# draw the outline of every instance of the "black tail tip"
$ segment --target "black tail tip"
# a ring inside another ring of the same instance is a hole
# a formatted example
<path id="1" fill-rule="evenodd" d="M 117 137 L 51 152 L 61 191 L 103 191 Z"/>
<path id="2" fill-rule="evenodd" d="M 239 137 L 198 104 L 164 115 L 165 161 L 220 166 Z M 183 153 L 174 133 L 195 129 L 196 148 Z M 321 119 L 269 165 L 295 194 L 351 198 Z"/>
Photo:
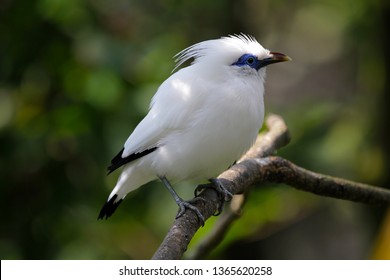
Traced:
<path id="1" fill-rule="evenodd" d="M 97 219 L 99 220 L 102 219 L 108 219 L 115 211 L 123 199 L 121 199 L 115 202 L 117 195 L 114 195 L 111 199 L 104 204 L 101 210 Z"/>

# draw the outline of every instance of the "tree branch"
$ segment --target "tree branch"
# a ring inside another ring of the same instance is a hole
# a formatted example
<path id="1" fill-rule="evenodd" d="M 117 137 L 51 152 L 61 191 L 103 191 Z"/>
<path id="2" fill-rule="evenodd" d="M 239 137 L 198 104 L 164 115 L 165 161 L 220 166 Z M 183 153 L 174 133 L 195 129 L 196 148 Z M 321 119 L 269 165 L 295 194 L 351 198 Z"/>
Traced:
<path id="1" fill-rule="evenodd" d="M 225 188 L 234 194 L 242 194 L 253 184 L 259 184 L 266 181 L 270 182 L 283 183 L 294 187 L 298 189 L 310 192 L 320 195 L 366 203 L 386 204 L 390 204 L 390 190 L 320 174 L 309 171 L 295 165 L 289 161 L 282 158 L 274 156 L 266 157 L 272 154 L 279 148 L 285 145 L 289 142 L 289 135 L 287 127 L 280 116 L 273 115 L 268 117 L 266 123 L 269 130 L 264 134 L 259 136 L 255 144 L 241 160 L 219 176 L 218 176 Z M 152 259 L 180 259 L 186 250 L 189 243 L 200 226 L 199 222 L 196 215 L 193 211 L 186 211 L 184 215 L 174 221 L 174 223 L 159 248 L 154 255 Z M 217 194 L 211 188 L 205 190 L 199 196 L 204 199 L 195 199 L 191 202 L 197 207 L 206 220 L 217 210 L 218 204 Z"/>
<path id="2" fill-rule="evenodd" d="M 234 195 L 232 200 L 229 205 L 230 206 L 225 208 L 221 215 L 216 222 L 209 234 L 203 238 L 201 242 L 198 245 L 195 251 L 191 256 L 191 259 L 201 259 L 209 254 L 210 250 L 211 251 L 221 243 L 226 234 L 231 227 L 234 222 L 241 217 L 242 213 L 242 207 L 244 206 L 246 199 L 246 194 L 241 194 L 237 195 Z"/>

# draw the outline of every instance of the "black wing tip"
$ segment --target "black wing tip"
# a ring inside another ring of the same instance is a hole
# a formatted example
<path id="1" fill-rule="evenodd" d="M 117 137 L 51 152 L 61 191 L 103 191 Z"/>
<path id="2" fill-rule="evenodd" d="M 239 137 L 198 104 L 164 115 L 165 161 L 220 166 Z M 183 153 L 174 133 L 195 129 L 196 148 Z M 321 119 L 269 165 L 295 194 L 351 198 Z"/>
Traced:
<path id="1" fill-rule="evenodd" d="M 157 147 L 153 147 L 148 149 L 141 152 L 130 154 L 130 155 L 126 157 L 122 157 L 123 152 L 124 148 L 111 160 L 111 163 L 109 167 L 108 165 L 107 171 L 107 175 L 108 175 L 120 167 L 128 163 L 138 159 L 149 154 L 153 152 L 157 149 Z"/>
<path id="2" fill-rule="evenodd" d="M 108 175 L 114 171 L 122 165 L 123 160 L 122 156 L 124 149 L 123 147 L 118 154 L 111 160 L 111 162 L 110 166 L 107 167 L 107 175 Z"/>
<path id="3" fill-rule="evenodd" d="M 98 220 L 108 219 L 115 211 L 123 200 L 124 199 L 121 199 L 116 202 L 115 201 L 118 196 L 115 194 L 111 199 L 104 204 L 99 214 L 98 219 Z"/>
<path id="4" fill-rule="evenodd" d="M 107 167 L 107 174 L 105 175 L 108 175 L 112 173 L 112 172 L 116 170 L 116 168 L 111 167 L 113 166 L 108 166 L 110 167 Z"/>

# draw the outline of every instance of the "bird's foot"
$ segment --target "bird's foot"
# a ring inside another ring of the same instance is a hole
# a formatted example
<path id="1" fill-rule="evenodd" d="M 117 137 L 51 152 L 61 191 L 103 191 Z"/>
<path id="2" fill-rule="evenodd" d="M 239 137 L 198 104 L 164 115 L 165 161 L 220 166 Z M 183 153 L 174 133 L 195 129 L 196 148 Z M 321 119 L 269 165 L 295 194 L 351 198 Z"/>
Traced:
<path id="1" fill-rule="evenodd" d="M 189 209 L 193 211 L 197 215 L 198 219 L 202 226 L 203 228 L 205 221 L 205 220 L 203 216 L 197 207 L 193 205 L 188 201 L 182 200 L 184 199 L 182 199 L 176 200 L 176 202 L 179 207 L 179 210 L 176 216 L 176 219 L 180 218 L 184 213 L 187 210 L 185 209 Z M 203 198 L 196 197 L 194 200 L 201 199 L 199 200 L 203 200 Z"/>
<path id="2" fill-rule="evenodd" d="M 204 226 L 205 219 L 204 218 L 197 207 L 193 205 L 189 202 L 184 200 L 178 196 L 178 195 L 172 187 L 170 183 L 166 177 L 161 175 L 160 179 L 171 194 L 173 198 L 174 198 L 176 203 L 179 207 L 179 210 L 176 216 L 176 219 L 180 218 L 184 213 L 186 209 L 189 209 L 193 211 L 197 215 L 198 219 L 202 226 Z M 194 200 L 198 199 L 204 200 L 201 198 L 195 198 Z"/>
<path id="3" fill-rule="evenodd" d="M 214 215 L 215 216 L 216 216 L 220 215 L 223 209 L 223 206 L 225 201 L 230 201 L 234 195 L 224 187 L 220 180 L 216 178 L 213 178 L 209 180 L 212 184 L 201 184 L 197 186 L 194 192 L 195 197 L 198 197 L 200 193 L 204 191 L 205 189 L 210 188 L 214 189 L 217 192 L 220 202 L 218 206 L 217 211 Z"/>

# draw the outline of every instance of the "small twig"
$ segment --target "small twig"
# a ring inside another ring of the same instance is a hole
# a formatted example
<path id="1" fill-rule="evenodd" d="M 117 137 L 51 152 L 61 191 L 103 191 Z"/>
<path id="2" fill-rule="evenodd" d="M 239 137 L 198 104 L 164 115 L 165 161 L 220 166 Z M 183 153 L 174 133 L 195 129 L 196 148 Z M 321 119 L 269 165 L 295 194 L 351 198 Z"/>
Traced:
<path id="1" fill-rule="evenodd" d="M 262 159 L 252 159 L 258 162 L 258 172 L 264 175 L 264 180 L 270 182 L 287 184 L 297 189 L 313 193 L 319 195 L 368 204 L 385 205 L 390 204 L 390 190 L 366 184 L 356 182 L 331 176 L 313 172 L 300 167 L 285 159 L 280 157 L 274 156 Z"/>

